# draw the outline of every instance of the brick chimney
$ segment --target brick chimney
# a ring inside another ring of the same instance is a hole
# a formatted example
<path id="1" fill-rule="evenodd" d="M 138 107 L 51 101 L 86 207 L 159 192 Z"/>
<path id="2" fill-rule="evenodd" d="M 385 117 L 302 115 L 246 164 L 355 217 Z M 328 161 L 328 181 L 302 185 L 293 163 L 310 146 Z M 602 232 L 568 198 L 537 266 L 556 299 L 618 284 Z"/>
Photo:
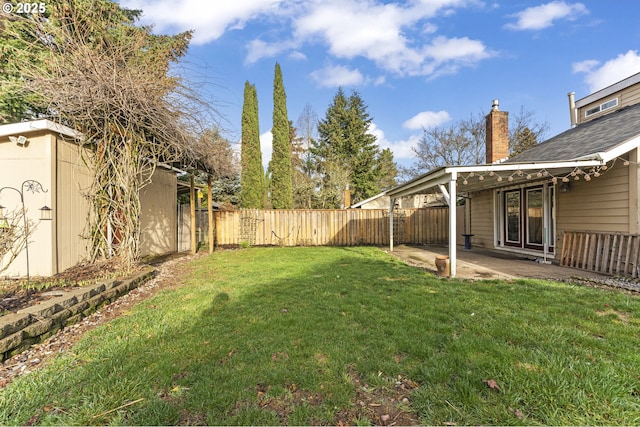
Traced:
<path id="1" fill-rule="evenodd" d="M 491 164 L 507 158 L 509 153 L 508 113 L 499 110 L 499 102 L 497 99 L 492 101 L 492 108 L 490 112 L 486 117 L 486 163 Z"/>

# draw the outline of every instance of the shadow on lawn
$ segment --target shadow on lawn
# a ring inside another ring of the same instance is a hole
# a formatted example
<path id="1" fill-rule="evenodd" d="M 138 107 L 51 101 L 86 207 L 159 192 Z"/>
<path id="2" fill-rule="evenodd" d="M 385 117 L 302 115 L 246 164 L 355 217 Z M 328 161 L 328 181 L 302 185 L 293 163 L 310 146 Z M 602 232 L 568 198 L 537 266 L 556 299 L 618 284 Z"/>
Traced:
<path id="1" fill-rule="evenodd" d="M 401 318 L 381 318 L 400 311 L 395 296 L 412 288 L 417 292 L 424 292 L 424 284 L 415 284 L 403 277 L 409 270 L 397 260 L 369 259 L 356 249 L 344 248 L 339 256 L 309 263 L 294 275 L 265 265 L 265 272 L 241 290 L 229 289 L 227 279 L 218 281 L 216 277 L 236 268 L 231 264 L 215 268 L 216 256 L 201 259 L 195 269 L 204 268 L 201 283 L 162 293 L 129 316 L 119 319 L 83 341 L 77 351 L 82 367 L 73 369 L 74 385 L 61 385 L 53 395 L 68 396 L 61 401 L 76 402 L 59 413 L 43 412 L 37 419 L 37 423 L 76 422 L 84 424 L 109 423 L 203 425 L 293 425 L 418 424 L 418 419 L 410 404 L 411 392 L 418 385 L 404 374 L 405 351 L 403 341 L 411 338 L 394 332 Z M 100 408 L 117 408 L 127 402 L 137 402 L 128 407 L 104 414 L 92 414 L 90 408 L 99 402 Z M 178 319 L 162 308 L 166 306 L 185 306 Z M 83 390 L 83 384 L 95 384 L 95 391 Z M 71 422 L 66 412 L 80 414 Z"/>
<path id="2" fill-rule="evenodd" d="M 34 374 L 29 387 L 6 387 L 0 406 L 0 424 L 11 424 L 260 425 L 408 425 L 423 422 L 434 424 L 528 424 L 598 423 L 596 418 L 553 418 L 563 407 L 582 415 L 586 406 L 608 416 L 598 404 L 612 396 L 628 408 L 625 388 L 612 394 L 595 394 L 582 402 L 577 400 L 585 378 L 616 377 L 616 387 L 631 387 L 634 380 L 611 363 L 613 342 L 601 339 L 618 331 L 605 329 L 595 310 L 600 301 L 588 297 L 597 291 L 522 281 L 512 283 L 443 281 L 370 248 L 276 248 L 225 252 L 193 261 L 189 284 L 160 293 L 125 316 L 94 331 L 77 345 L 74 354 L 46 371 Z M 556 327 L 569 310 L 576 319 L 571 328 Z M 624 295 L 610 295 L 607 304 L 625 306 Z M 499 392 L 482 382 L 494 378 L 503 386 Z M 607 365 L 595 365 L 599 357 L 609 357 Z M 577 392 L 560 394 L 555 391 L 575 387 Z M 545 307 L 544 312 L 532 312 L 535 307 Z"/>

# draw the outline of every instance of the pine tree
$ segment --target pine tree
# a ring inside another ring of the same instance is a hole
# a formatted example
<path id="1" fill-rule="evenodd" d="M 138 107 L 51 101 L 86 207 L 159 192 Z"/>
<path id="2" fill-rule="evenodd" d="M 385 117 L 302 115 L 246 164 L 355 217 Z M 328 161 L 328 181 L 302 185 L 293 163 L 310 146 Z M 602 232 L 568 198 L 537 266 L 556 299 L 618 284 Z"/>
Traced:
<path id="1" fill-rule="evenodd" d="M 312 151 L 318 162 L 318 172 L 324 175 L 324 188 L 332 188 L 332 193 L 336 192 L 336 184 L 334 177 L 344 181 L 344 177 L 335 177 L 337 170 L 347 173 L 349 177 L 348 182 L 352 191 L 352 201 L 357 202 L 377 194 L 380 190 L 380 169 L 378 165 L 379 149 L 376 144 L 376 137 L 368 132 L 372 119 L 366 111 L 367 107 L 359 94 L 355 91 L 347 98 L 340 87 L 334 98 L 332 105 L 328 108 L 325 118 L 321 120 L 318 127 L 319 139 Z"/>
<path id="2" fill-rule="evenodd" d="M 292 180 L 291 149 L 291 128 L 287 113 L 285 88 L 284 87 L 280 65 L 276 63 L 275 68 L 273 100 L 274 100 L 273 121 L 272 133 L 273 137 L 273 150 L 271 164 L 271 181 L 270 186 L 271 204 L 274 209 L 291 209 L 293 205 Z"/>
<path id="3" fill-rule="evenodd" d="M 379 190 L 387 190 L 397 186 L 396 178 L 398 174 L 397 167 L 393 159 L 393 154 L 389 148 L 384 148 L 379 154 L 377 158 L 377 165 L 379 181 Z"/>
<path id="4" fill-rule="evenodd" d="M 247 80 L 245 84 L 242 118 L 241 166 L 241 180 L 240 203 L 243 208 L 264 208 L 265 194 L 264 172 L 262 164 L 262 157 L 260 145 L 257 92 L 255 86 L 250 84 Z"/>

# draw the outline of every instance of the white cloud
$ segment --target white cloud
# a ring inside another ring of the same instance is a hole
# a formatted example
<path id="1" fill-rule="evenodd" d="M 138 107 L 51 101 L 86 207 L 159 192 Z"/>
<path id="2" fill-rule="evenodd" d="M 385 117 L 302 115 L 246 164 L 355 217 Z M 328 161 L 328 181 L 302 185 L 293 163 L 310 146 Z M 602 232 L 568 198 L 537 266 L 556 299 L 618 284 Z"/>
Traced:
<path id="1" fill-rule="evenodd" d="M 415 130 L 420 130 L 438 126 L 451 120 L 451 117 L 448 112 L 444 111 L 433 112 L 431 111 L 425 111 L 417 114 L 403 123 L 403 127 L 408 129 Z"/>
<path id="2" fill-rule="evenodd" d="M 295 60 L 306 60 L 307 58 L 307 57 L 303 52 L 297 51 L 293 51 L 289 54 L 289 58 Z"/>
<path id="3" fill-rule="evenodd" d="M 421 137 L 420 135 L 411 135 L 408 140 L 391 141 L 386 138 L 384 132 L 373 123 L 372 122 L 367 132 L 377 137 L 377 145 L 382 149 L 388 148 L 392 151 L 395 161 L 412 160 L 415 158 L 415 154 L 411 147 L 416 147 Z"/>
<path id="4" fill-rule="evenodd" d="M 504 27 L 515 30 L 538 30 L 550 27 L 555 20 L 576 20 L 580 15 L 589 14 L 588 9 L 581 3 L 568 4 L 566 1 L 554 1 L 541 5 L 528 8 L 514 15 L 516 22 L 508 24 Z"/>
<path id="5" fill-rule="evenodd" d="M 120 5 L 126 8 L 143 10 L 143 17 L 142 21 L 146 24 L 153 24 L 158 32 L 180 32 L 188 30 L 196 30 L 193 39 L 194 44 L 202 44 L 218 39 L 227 29 L 242 29 L 247 22 L 261 15 L 271 13 L 279 7 L 286 0 L 244 0 L 238 1 L 168 0 L 120 0 Z"/>
<path id="6" fill-rule="evenodd" d="M 471 65 L 493 55 L 482 42 L 466 38 L 454 39 L 436 37 L 430 45 L 419 47 L 425 36 L 436 31 L 437 27 L 425 21 L 440 12 L 451 11 L 451 8 L 463 6 L 471 2 L 459 0 L 423 1 L 407 6 L 401 3 L 376 4 L 369 1 L 349 1 L 336 0 L 313 3 L 307 13 L 294 20 L 294 39 L 312 42 L 321 42 L 327 45 L 330 53 L 339 58 L 351 59 L 361 57 L 371 60 L 380 68 L 400 75 L 425 75 L 438 71 L 442 66 L 454 71 L 464 65 Z M 416 27 L 423 29 L 418 36 L 410 37 Z"/>
<path id="7" fill-rule="evenodd" d="M 360 71 L 356 69 L 350 69 L 344 66 L 339 65 L 337 66 L 328 66 L 322 69 L 314 71 L 310 75 L 312 79 L 322 87 L 354 86 L 359 86 L 366 80 Z"/>
<path id="8" fill-rule="evenodd" d="M 599 63 L 599 61 L 595 60 L 583 60 L 585 61 L 577 62 L 572 64 L 572 69 L 573 73 L 577 73 L 581 72 L 588 73 L 592 71 Z"/>
<path id="9" fill-rule="evenodd" d="M 262 161 L 264 169 L 266 170 L 271 159 L 272 155 L 272 142 L 273 136 L 271 130 L 270 130 L 260 135 L 260 142 L 262 154 Z"/>
<path id="10" fill-rule="evenodd" d="M 274 57 L 285 51 L 296 47 L 289 42 L 275 43 L 268 43 L 258 39 L 250 41 L 247 47 L 248 51 L 247 55 L 245 58 L 245 63 L 250 64 L 254 63 L 260 60 L 260 59 Z"/>
<path id="11" fill-rule="evenodd" d="M 617 57 L 606 62 L 596 69 L 599 62 L 594 60 L 590 60 L 574 63 L 573 68 L 574 72 L 582 72 L 586 73 L 585 80 L 591 93 L 597 91 L 639 72 L 640 72 L 640 56 L 636 50 L 629 50 L 627 53 L 618 55 Z"/>
<path id="12" fill-rule="evenodd" d="M 159 33 L 173 33 L 191 29 L 195 30 L 193 44 L 203 44 L 217 39 L 229 30 L 241 30 L 253 23 L 259 24 L 266 20 L 275 22 L 277 31 L 266 33 L 247 43 L 246 63 L 251 64 L 263 59 L 290 53 L 296 57 L 304 55 L 302 47 L 312 45 L 324 47 L 332 57 L 342 59 L 363 58 L 372 62 L 380 69 L 400 76 L 441 74 L 456 72 L 461 66 L 472 66 L 494 54 L 480 41 L 463 38 L 448 39 L 437 35 L 438 27 L 430 21 L 437 16 L 449 16 L 460 8 L 476 5 L 483 7 L 484 3 L 478 0 L 415 0 L 411 1 L 363 0 L 235 0 L 228 1 L 182 0 L 119 0 L 123 7 L 144 10 L 143 24 L 153 24 Z"/>

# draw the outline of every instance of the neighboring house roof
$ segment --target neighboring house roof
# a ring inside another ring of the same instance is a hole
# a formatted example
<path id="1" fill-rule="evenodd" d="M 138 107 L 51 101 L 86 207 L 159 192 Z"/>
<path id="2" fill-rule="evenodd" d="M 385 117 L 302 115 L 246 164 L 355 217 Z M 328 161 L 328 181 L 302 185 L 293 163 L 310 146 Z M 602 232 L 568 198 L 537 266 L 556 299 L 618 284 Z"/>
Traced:
<path id="1" fill-rule="evenodd" d="M 629 151 L 638 145 L 637 139 L 640 138 L 640 104 L 636 104 L 581 124 L 558 135 L 516 156 L 505 161 L 505 163 L 539 162 L 554 161 L 566 161 L 590 159 L 601 159 L 607 157 L 607 153 L 617 151 L 616 156 Z"/>
<path id="2" fill-rule="evenodd" d="M 369 198 L 352 205 L 346 208 L 359 208 L 362 206 L 375 200 L 385 196 L 387 192 L 383 192 Z"/>

